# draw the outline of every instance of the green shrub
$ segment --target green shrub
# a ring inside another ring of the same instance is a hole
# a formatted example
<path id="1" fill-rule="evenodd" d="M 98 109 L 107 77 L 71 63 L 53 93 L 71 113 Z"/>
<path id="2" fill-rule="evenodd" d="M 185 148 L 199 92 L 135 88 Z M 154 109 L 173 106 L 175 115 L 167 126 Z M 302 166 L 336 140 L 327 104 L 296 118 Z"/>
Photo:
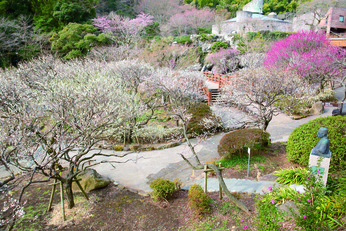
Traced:
<path id="1" fill-rule="evenodd" d="M 287 158 L 291 161 L 298 164 L 302 165 L 307 166 L 308 164 L 310 153 L 313 147 L 318 143 L 319 139 L 317 136 L 317 133 L 320 127 L 326 127 L 328 130 L 328 137 L 330 141 L 331 160 L 330 167 L 330 173 L 339 170 L 344 170 L 346 166 L 346 117 L 338 116 L 330 116 L 318 118 L 309 122 L 298 127 L 290 134 L 286 148 L 287 152 Z"/>
<path id="2" fill-rule="evenodd" d="M 215 42 L 211 47 L 211 52 L 215 52 L 220 50 L 220 48 L 227 49 L 228 47 L 229 46 L 225 43 L 220 41 L 219 42 Z"/>
<path id="3" fill-rule="evenodd" d="M 221 139 L 218 146 L 218 152 L 220 156 L 226 158 L 224 159 L 229 159 L 233 156 L 237 155 L 238 156 L 243 156 L 246 152 L 245 148 L 250 147 L 255 148 L 253 149 L 258 150 L 269 145 L 269 138 L 270 134 L 266 132 L 265 133 L 260 129 L 254 128 L 252 129 L 244 129 L 238 130 L 225 134 Z"/>
<path id="4" fill-rule="evenodd" d="M 311 109 L 312 104 L 310 101 L 303 98 L 295 98 L 291 96 L 285 96 L 284 98 L 274 103 L 274 106 L 278 108 L 285 113 L 286 113 L 289 115 L 299 115 L 303 116 L 308 115 L 310 114 L 309 109 L 310 107 Z"/>
<path id="5" fill-rule="evenodd" d="M 335 96 L 335 91 L 334 91 L 330 89 L 325 89 L 324 91 L 319 93 L 318 95 L 311 98 L 310 99 L 313 103 L 318 101 L 327 102 L 337 102 L 338 100 Z"/>
<path id="6" fill-rule="evenodd" d="M 187 35 L 185 36 L 175 37 L 174 40 L 175 41 L 178 43 L 183 44 L 191 44 L 192 42 L 192 40 L 191 40 L 189 35 Z"/>
<path id="7" fill-rule="evenodd" d="M 208 27 L 209 28 L 198 28 L 198 34 L 211 34 L 212 32 L 212 28 Z"/>
<path id="8" fill-rule="evenodd" d="M 210 209 L 210 197 L 205 193 L 200 185 L 194 184 L 189 189 L 189 191 L 188 196 L 189 200 L 188 204 L 190 208 L 194 210 L 196 214 L 200 215 L 209 211 Z"/>
<path id="9" fill-rule="evenodd" d="M 198 39 L 201 41 L 205 41 L 210 40 L 214 37 L 213 36 L 209 34 L 203 34 L 205 33 L 201 34 L 198 36 Z"/>
<path id="10" fill-rule="evenodd" d="M 276 182 L 283 184 L 303 184 L 306 178 L 307 174 L 308 174 L 307 169 L 303 168 L 292 168 L 288 169 L 282 169 L 278 171 L 276 171 L 274 175 L 277 176 Z"/>
<path id="11" fill-rule="evenodd" d="M 121 146 L 115 145 L 114 147 L 113 145 L 113 150 L 116 151 L 123 151 L 123 146 Z"/>
<path id="12" fill-rule="evenodd" d="M 198 103 L 188 109 L 188 113 L 192 113 L 192 117 L 190 120 L 188 124 L 187 129 L 189 133 L 200 134 L 207 131 L 214 131 L 221 130 L 222 126 L 218 118 L 217 118 L 213 115 L 212 111 L 209 106 L 205 103 Z M 208 126 L 206 126 L 205 120 L 207 119 L 208 121 Z"/>
<path id="13" fill-rule="evenodd" d="M 160 178 L 153 180 L 150 184 L 150 188 L 153 189 L 152 194 L 154 200 L 167 200 L 171 198 L 175 190 L 175 183 L 165 179 Z"/>

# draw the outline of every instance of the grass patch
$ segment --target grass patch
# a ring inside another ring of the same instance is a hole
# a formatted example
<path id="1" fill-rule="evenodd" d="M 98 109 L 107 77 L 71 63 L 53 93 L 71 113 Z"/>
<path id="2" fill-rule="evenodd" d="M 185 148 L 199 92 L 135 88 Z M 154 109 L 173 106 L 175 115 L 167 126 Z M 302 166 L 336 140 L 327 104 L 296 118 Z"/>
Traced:
<path id="1" fill-rule="evenodd" d="M 42 225 L 42 218 L 46 213 L 47 205 L 43 203 L 40 203 L 40 204 L 33 206 L 32 205 L 24 208 L 24 215 L 22 218 L 18 219 L 14 227 L 16 231 L 17 230 L 26 230 L 24 231 L 31 230 L 38 230 L 42 228 L 41 223 Z"/>
<path id="2" fill-rule="evenodd" d="M 236 168 L 243 169 L 247 169 L 248 161 L 248 156 L 244 156 L 240 157 L 239 156 L 235 156 L 230 159 L 222 158 L 221 159 L 217 161 L 217 163 L 221 163 L 223 167 L 230 168 Z M 250 165 L 253 164 L 263 163 L 264 162 L 266 158 L 263 156 L 257 155 L 255 156 L 251 156 L 250 159 Z"/>

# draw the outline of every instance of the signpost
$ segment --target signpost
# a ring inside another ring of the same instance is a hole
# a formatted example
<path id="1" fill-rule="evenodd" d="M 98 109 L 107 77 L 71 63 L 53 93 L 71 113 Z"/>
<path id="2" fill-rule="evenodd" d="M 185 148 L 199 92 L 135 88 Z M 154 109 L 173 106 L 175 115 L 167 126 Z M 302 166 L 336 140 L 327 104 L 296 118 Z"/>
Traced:
<path id="1" fill-rule="evenodd" d="M 249 177 L 249 172 L 250 158 L 250 149 L 248 146 L 248 164 L 247 173 L 247 177 Z"/>

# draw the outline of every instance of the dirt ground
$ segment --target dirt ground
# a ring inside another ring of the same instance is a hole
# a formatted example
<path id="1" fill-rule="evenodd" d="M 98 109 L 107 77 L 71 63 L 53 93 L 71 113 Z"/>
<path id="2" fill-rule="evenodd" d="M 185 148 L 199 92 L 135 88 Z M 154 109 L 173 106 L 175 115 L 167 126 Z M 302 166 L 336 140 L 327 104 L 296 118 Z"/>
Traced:
<path id="1" fill-rule="evenodd" d="M 30 185 L 24 193 L 23 201 L 26 201 L 24 218 L 17 221 L 14 230 L 118 230 L 144 230 L 243 230 L 246 225 L 248 230 L 255 230 L 252 225 L 256 216 L 254 210 L 254 195 L 242 194 L 233 194 L 238 198 L 253 212 L 250 217 L 230 203 L 228 198 L 219 199 L 218 192 L 208 193 L 212 200 L 212 206 L 210 211 L 204 216 L 198 216 L 188 207 L 188 191 L 184 190 L 177 191 L 172 199 L 168 201 L 158 202 L 153 201 L 152 198 L 139 195 L 113 183 L 102 189 L 94 190 L 88 193 L 90 200 L 86 200 L 81 193 L 75 193 L 75 197 L 76 207 L 70 210 L 66 208 L 66 221 L 62 221 L 62 212 L 60 198 L 59 187 L 57 187 L 57 193 L 55 193 L 53 207 L 52 211 L 46 213 L 52 188 L 52 186 L 45 183 L 41 183 Z M 266 161 L 261 164 L 262 174 L 264 175 L 272 172 L 278 169 L 291 167 L 293 165 L 285 158 L 285 144 L 275 144 L 262 155 L 266 155 Z M 242 170 L 236 168 L 224 170 L 224 177 L 237 178 L 246 178 L 246 170 Z M 250 179 L 256 179 L 256 171 L 251 172 Z"/>

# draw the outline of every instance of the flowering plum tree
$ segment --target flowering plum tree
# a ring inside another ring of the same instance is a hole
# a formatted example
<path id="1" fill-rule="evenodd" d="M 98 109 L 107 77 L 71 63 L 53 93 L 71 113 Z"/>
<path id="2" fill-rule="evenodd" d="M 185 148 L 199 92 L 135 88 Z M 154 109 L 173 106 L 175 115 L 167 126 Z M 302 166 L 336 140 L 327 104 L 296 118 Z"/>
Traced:
<path id="1" fill-rule="evenodd" d="M 296 74 L 287 71 L 276 69 L 267 69 L 263 67 L 250 69 L 244 69 L 237 73 L 238 78 L 235 78 L 231 84 L 225 85 L 226 90 L 220 99 L 226 103 L 230 103 L 242 108 L 247 112 L 255 117 L 255 124 L 259 125 L 264 132 L 265 132 L 272 118 L 279 110 L 274 105 L 274 103 L 289 96 L 298 97 L 309 92 L 308 84 L 305 83 L 303 79 L 299 78 Z"/>
<path id="2" fill-rule="evenodd" d="M 198 142 L 193 145 L 187 135 L 187 127 L 192 115 L 188 113 L 188 108 L 197 102 L 199 102 L 203 99 L 200 90 L 204 85 L 204 79 L 203 74 L 199 72 L 179 71 L 174 71 L 168 68 L 157 71 L 149 81 L 149 86 L 158 91 L 169 99 L 165 105 L 166 109 L 169 109 L 169 113 L 180 121 L 183 127 L 183 133 L 190 151 L 192 154 L 193 160 L 187 158 L 183 153 L 179 153 L 185 162 L 193 169 L 203 169 L 204 166 L 201 162 L 195 150 L 195 146 L 199 144 L 202 140 L 206 138 L 207 133 L 202 134 L 202 136 L 198 137 Z M 224 192 L 231 201 L 244 211 L 249 214 L 248 208 L 231 194 L 227 188 L 219 169 L 213 164 L 208 164 L 207 166 L 215 171 L 220 184 Z M 213 121 L 206 119 L 202 122 L 207 126 L 213 127 L 217 121 Z"/>
<path id="3" fill-rule="evenodd" d="M 169 25 L 171 29 L 169 30 L 174 31 L 175 31 L 179 34 L 184 33 L 182 32 L 187 33 L 187 31 L 192 31 L 190 32 L 195 33 L 199 30 L 197 29 L 203 27 L 208 27 L 212 25 L 214 21 L 214 13 L 208 10 L 203 10 L 194 9 L 190 10 L 186 10 L 186 11 L 182 13 L 178 13 L 170 17 L 168 24 Z"/>
<path id="4" fill-rule="evenodd" d="M 331 46 L 328 40 L 324 34 L 318 33 L 311 31 L 305 31 L 291 35 L 285 39 L 275 42 L 267 54 L 264 65 L 268 68 L 283 68 L 290 71 L 294 71 L 302 78 L 306 80 L 310 83 L 319 83 L 322 91 L 326 82 L 339 77 L 342 73 L 337 64 L 344 57 L 346 53 L 337 47 Z"/>
<path id="5" fill-rule="evenodd" d="M 12 170 L 9 166 L 13 166 L 32 175 L 39 174 L 46 176 L 48 180 L 55 179 L 63 183 L 67 196 L 69 209 L 75 205 L 71 186 L 74 179 L 81 171 L 101 162 L 96 162 L 88 165 L 89 161 L 100 155 L 122 157 L 128 153 L 122 155 L 104 154 L 100 151 L 95 150 L 96 144 L 108 138 L 121 129 L 129 111 L 142 111 L 137 105 L 132 105 L 131 96 L 111 67 L 114 63 L 97 63 L 87 60 L 70 62 L 65 64 L 51 57 L 47 57 L 23 64 L 19 68 L 0 73 L 0 77 L 3 84 L 0 89 L 2 95 L 6 96 L 0 100 L 1 125 L 1 161 L 11 176 L 2 185 L 9 182 L 14 178 Z M 67 173 L 64 177 L 60 173 L 63 166 L 67 166 Z M 35 182 L 31 176 L 25 187 Z M 11 91 L 11 83 L 16 83 L 13 87 L 17 91 Z"/>
<path id="6" fill-rule="evenodd" d="M 139 14 L 136 18 L 132 19 L 125 17 L 112 13 L 107 16 L 103 17 L 99 17 L 93 20 L 94 26 L 102 31 L 102 32 L 112 34 L 111 38 L 117 43 L 124 43 L 126 44 L 137 41 L 139 37 L 145 27 L 153 22 L 153 16 L 143 13 Z"/>

